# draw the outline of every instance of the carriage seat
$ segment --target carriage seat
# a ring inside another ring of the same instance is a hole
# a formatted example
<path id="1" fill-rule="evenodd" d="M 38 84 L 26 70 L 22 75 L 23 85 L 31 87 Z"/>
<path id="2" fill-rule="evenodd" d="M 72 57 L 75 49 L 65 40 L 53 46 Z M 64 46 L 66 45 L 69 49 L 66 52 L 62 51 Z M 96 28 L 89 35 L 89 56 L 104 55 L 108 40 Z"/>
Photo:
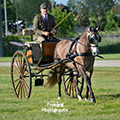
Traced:
<path id="1" fill-rule="evenodd" d="M 60 41 L 43 41 L 42 44 L 42 51 L 39 44 L 35 42 L 27 42 L 24 44 L 28 46 L 28 51 L 27 49 L 26 55 L 28 59 L 29 63 L 37 63 L 41 60 L 39 59 L 42 58 L 40 63 L 42 64 L 46 63 L 53 62 L 53 57 L 54 51 L 56 44 Z M 22 33 L 25 37 L 26 34 L 26 36 L 31 35 L 31 40 L 33 35 L 34 35 L 34 31 L 31 29 L 24 29 L 23 28 Z"/>
<path id="2" fill-rule="evenodd" d="M 31 37 L 31 41 L 33 41 L 33 35 L 35 34 L 33 30 L 34 29 L 23 29 L 22 32 L 23 36 L 27 36 L 30 35 Z"/>
<path id="3" fill-rule="evenodd" d="M 30 35 L 34 35 L 35 34 L 33 30 L 34 29 L 24 29 L 23 28 L 22 33 L 24 36 Z"/>

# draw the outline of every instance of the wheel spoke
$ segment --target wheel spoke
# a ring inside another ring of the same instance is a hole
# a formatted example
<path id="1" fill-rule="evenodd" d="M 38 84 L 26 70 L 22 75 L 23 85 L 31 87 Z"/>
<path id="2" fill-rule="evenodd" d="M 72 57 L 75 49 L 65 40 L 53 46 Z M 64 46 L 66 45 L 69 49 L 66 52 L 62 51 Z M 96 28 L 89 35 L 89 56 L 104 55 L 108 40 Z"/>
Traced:
<path id="1" fill-rule="evenodd" d="M 82 86 L 82 84 L 78 79 L 78 84 L 79 82 Z"/>
<path id="2" fill-rule="evenodd" d="M 21 86 L 20 88 L 21 84 L 21 81 L 18 89 L 18 94 L 17 94 L 19 98 L 20 90 Z"/>
<path id="3" fill-rule="evenodd" d="M 19 65 L 20 67 L 20 63 L 19 56 L 17 53 L 17 57 Z"/>
<path id="4" fill-rule="evenodd" d="M 22 69 L 22 55 L 20 53 L 20 65 Z"/>
<path id="5" fill-rule="evenodd" d="M 18 87 L 21 81 L 20 79 L 15 88 L 15 92 Z"/>
<path id="6" fill-rule="evenodd" d="M 21 79 L 19 78 L 15 79 L 17 80 L 12 81 L 13 84 L 15 82 Z"/>
<path id="7" fill-rule="evenodd" d="M 23 58 L 22 70 L 24 68 L 25 60 L 25 58 Z M 23 72 L 22 74 L 24 74 Z"/>
<path id="8" fill-rule="evenodd" d="M 13 72 L 11 73 L 17 76 L 19 76 L 19 75 Z"/>
<path id="9" fill-rule="evenodd" d="M 63 82 L 66 83 L 69 79 L 70 77 L 69 77 Z"/>
<path id="10" fill-rule="evenodd" d="M 15 62 L 19 70 L 20 70 L 17 59 L 15 57 Z"/>
<path id="11" fill-rule="evenodd" d="M 71 94 L 71 87 L 72 83 L 70 82 L 69 94 L 70 96 Z"/>
<path id="12" fill-rule="evenodd" d="M 27 64 L 26 64 L 24 69 L 23 70 L 22 74 L 24 74 L 25 71 L 27 67 Z"/>
<path id="13" fill-rule="evenodd" d="M 30 80 L 29 80 L 24 77 L 22 79 L 26 80 L 26 81 L 30 82 Z"/>
<path id="14" fill-rule="evenodd" d="M 12 64 L 15 69 L 18 73 L 19 75 L 20 73 L 14 64 Z"/>
<path id="15" fill-rule="evenodd" d="M 24 83 L 22 82 L 23 94 L 24 99 L 25 97 L 24 87 Z"/>
<path id="16" fill-rule="evenodd" d="M 28 71 L 27 73 L 22 76 L 24 77 L 30 73 Z"/>
<path id="17" fill-rule="evenodd" d="M 74 99 L 74 91 L 73 82 L 72 85 L 72 96 Z"/>
<path id="18" fill-rule="evenodd" d="M 67 86 L 67 90 L 69 87 L 70 81 L 69 81 Z"/>
<path id="19" fill-rule="evenodd" d="M 23 80 L 24 84 L 26 85 L 27 89 L 30 89 L 27 84 L 25 80 Z"/>
<path id="20" fill-rule="evenodd" d="M 20 86 L 21 88 L 20 97 L 22 100 L 22 82 Z"/>
<path id="21" fill-rule="evenodd" d="M 26 94 L 28 97 L 28 95 L 25 85 L 23 80 L 23 86 Z"/>

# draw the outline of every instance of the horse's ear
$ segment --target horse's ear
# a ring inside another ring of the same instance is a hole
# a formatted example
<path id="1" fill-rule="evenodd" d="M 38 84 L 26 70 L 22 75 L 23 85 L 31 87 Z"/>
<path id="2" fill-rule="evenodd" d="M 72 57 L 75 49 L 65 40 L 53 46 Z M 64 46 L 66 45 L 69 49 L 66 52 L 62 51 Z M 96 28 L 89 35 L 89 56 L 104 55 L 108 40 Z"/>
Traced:
<path id="1" fill-rule="evenodd" d="M 88 30 L 88 31 L 92 31 L 92 26 L 90 26 Z"/>
<path id="2" fill-rule="evenodd" d="M 100 26 L 96 28 L 97 31 L 100 30 Z"/>
<path id="3" fill-rule="evenodd" d="M 90 26 L 90 31 L 92 31 L 92 26 Z"/>

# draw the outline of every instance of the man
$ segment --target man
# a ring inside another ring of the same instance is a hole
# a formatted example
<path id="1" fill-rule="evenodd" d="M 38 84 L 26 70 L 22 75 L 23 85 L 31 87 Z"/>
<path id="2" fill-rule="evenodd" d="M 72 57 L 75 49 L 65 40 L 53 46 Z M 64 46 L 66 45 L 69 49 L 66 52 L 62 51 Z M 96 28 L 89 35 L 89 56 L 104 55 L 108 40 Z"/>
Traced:
<path id="1" fill-rule="evenodd" d="M 50 35 L 55 35 L 57 33 L 57 29 L 55 30 L 52 29 L 56 26 L 56 25 L 54 17 L 52 15 L 48 14 L 48 6 L 44 3 L 43 2 L 40 6 L 40 8 L 41 14 L 39 14 L 36 16 L 35 16 L 33 24 L 33 29 L 35 33 L 35 35 L 33 35 L 33 39 L 37 41 L 36 42 L 40 43 L 41 45 L 42 41 L 47 40 L 48 40 L 48 39 Z"/>

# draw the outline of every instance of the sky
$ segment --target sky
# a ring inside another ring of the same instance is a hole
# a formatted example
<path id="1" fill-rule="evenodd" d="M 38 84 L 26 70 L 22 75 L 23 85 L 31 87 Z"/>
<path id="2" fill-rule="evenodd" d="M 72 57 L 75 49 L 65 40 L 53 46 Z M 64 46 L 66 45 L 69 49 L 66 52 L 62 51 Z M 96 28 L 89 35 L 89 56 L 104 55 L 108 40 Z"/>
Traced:
<path id="1" fill-rule="evenodd" d="M 67 5 L 67 1 L 69 0 L 54 0 L 57 4 L 61 4 L 62 2 L 63 5 Z"/>

